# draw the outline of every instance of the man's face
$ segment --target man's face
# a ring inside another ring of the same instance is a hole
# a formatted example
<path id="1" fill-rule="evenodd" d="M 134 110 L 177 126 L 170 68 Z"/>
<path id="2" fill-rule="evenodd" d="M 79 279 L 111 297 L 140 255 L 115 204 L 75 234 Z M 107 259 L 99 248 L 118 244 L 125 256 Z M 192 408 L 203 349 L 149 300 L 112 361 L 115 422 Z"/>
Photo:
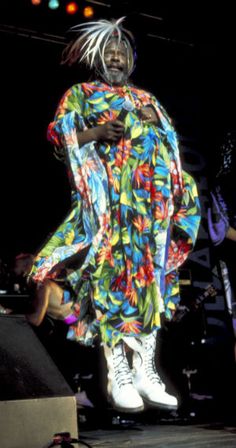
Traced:
<path id="1" fill-rule="evenodd" d="M 102 73 L 103 77 L 112 85 L 123 85 L 127 80 L 128 75 L 127 74 L 127 53 L 126 48 L 122 42 L 118 44 L 117 40 L 113 39 L 108 44 L 105 50 L 104 57 L 106 68 L 106 72 Z"/>

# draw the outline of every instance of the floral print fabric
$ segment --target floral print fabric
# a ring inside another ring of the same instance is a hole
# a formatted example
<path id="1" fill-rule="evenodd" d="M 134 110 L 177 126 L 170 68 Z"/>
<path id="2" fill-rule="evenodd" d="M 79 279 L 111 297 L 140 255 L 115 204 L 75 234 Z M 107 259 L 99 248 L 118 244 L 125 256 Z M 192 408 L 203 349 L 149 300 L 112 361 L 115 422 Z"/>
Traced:
<path id="1" fill-rule="evenodd" d="M 195 183 L 191 177 L 181 169 L 177 138 L 168 116 L 154 96 L 133 86 L 113 87 L 96 81 L 76 85 L 66 92 L 59 105 L 54 121 L 49 125 L 48 136 L 52 143 L 64 151 L 72 190 L 72 207 L 68 216 L 51 237 L 37 256 L 32 274 L 33 280 L 41 282 L 46 278 L 58 279 L 63 278 L 74 297 L 74 310 L 77 320 L 69 329 L 67 337 L 87 343 L 99 331 L 103 342 L 113 345 L 123 337 L 147 334 L 160 326 L 160 313 L 164 312 L 169 319 L 179 300 L 177 268 L 184 262 L 196 239 L 200 218 L 200 212 Z M 133 103 L 133 109 L 124 114 L 124 137 L 116 144 L 92 142 L 79 147 L 77 133 L 88 128 L 104 124 L 109 120 L 119 119 L 125 100 Z M 158 118 L 158 126 L 141 120 L 140 109 L 150 105 L 155 111 Z"/>

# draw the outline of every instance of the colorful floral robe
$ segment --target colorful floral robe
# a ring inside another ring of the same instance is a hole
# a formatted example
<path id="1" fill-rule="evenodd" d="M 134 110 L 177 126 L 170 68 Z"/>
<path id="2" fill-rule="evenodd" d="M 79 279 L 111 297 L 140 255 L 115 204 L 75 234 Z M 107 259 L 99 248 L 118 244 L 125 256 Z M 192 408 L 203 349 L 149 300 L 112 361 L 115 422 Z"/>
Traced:
<path id="1" fill-rule="evenodd" d="M 88 342 L 99 332 L 103 342 L 113 345 L 122 337 L 146 334 L 160 327 L 160 313 L 164 312 L 169 319 L 179 299 L 177 268 L 184 262 L 196 239 L 200 218 L 199 204 L 196 187 L 192 178 L 181 169 L 177 138 L 169 118 L 155 97 L 144 91 L 128 85 L 121 87 L 111 87 L 101 82 L 96 81 L 76 85 L 66 92 L 60 103 L 54 120 L 49 126 L 48 135 L 53 144 L 64 151 L 72 190 L 72 207 L 67 217 L 47 242 L 38 255 L 31 275 L 35 281 L 42 282 L 45 278 L 64 279 L 66 289 L 71 291 L 74 298 L 74 311 L 77 321 L 69 327 L 68 338 Z M 117 118 L 126 100 L 132 101 L 134 109 L 126 112 L 124 120 L 125 129 L 123 138 L 116 144 L 91 142 L 79 147 L 76 133 Z M 140 108 L 151 105 L 155 110 L 158 118 L 158 125 L 148 124 L 140 118 Z M 78 261 L 71 269 L 71 260 Z"/>

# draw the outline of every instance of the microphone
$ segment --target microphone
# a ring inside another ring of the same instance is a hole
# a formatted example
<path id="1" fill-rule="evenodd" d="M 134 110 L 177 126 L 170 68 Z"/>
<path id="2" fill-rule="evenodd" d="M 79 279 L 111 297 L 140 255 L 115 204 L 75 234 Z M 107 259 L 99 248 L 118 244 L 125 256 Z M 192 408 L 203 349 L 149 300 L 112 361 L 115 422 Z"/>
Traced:
<path id="1" fill-rule="evenodd" d="M 135 106 L 129 99 L 125 98 L 122 104 L 122 108 L 120 113 L 119 114 L 116 119 L 120 121 L 124 121 L 128 113 L 134 110 L 135 108 Z"/>

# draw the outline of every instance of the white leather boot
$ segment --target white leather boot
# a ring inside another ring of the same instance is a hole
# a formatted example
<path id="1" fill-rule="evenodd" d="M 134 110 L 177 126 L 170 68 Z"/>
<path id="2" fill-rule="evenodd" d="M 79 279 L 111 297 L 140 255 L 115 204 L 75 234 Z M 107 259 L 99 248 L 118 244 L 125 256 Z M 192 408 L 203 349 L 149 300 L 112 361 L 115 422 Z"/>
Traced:
<path id="1" fill-rule="evenodd" d="M 104 344 L 104 351 L 108 369 L 108 383 L 107 387 L 108 397 L 114 408 L 123 412 L 138 412 L 144 410 L 144 404 L 141 397 L 133 385 L 132 378 L 132 373 L 130 369 L 126 355 L 123 341 L 120 341 L 115 347 L 111 348 Z"/>
<path id="2" fill-rule="evenodd" d="M 136 348 L 133 354 L 133 384 L 143 399 L 145 403 L 154 407 L 173 410 L 178 408 L 178 403 L 176 398 L 165 391 L 165 385 L 161 380 L 156 369 L 155 360 L 156 339 L 157 331 L 153 331 L 150 335 L 138 338 L 135 338 L 140 348 Z"/>

